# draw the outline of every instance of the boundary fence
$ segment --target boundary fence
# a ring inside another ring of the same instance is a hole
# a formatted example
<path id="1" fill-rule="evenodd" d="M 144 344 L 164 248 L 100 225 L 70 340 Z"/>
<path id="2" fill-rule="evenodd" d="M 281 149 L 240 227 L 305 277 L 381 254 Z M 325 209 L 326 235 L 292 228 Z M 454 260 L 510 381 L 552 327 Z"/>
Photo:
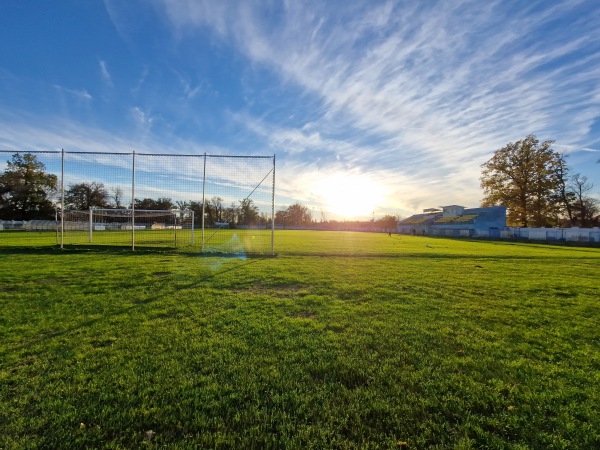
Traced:
<path id="1" fill-rule="evenodd" d="M 508 227 L 500 231 L 500 237 L 503 239 L 518 239 L 536 241 L 546 241 L 551 242 L 555 241 L 576 242 L 583 242 L 600 243 L 600 228 L 579 228 L 575 227 L 569 228 L 532 228 Z"/>

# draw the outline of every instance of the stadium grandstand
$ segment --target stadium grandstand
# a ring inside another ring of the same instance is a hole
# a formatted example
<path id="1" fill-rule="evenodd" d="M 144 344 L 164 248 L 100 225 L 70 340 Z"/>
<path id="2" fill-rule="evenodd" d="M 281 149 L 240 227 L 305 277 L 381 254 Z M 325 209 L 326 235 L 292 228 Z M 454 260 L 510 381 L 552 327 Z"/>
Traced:
<path id="1" fill-rule="evenodd" d="M 397 226 L 397 232 L 403 234 L 460 237 L 500 237 L 500 231 L 506 227 L 506 207 L 498 206 L 479 208 L 468 208 L 457 205 L 451 205 L 438 208 L 430 208 L 423 210 L 423 213 L 411 216 L 399 222 Z"/>

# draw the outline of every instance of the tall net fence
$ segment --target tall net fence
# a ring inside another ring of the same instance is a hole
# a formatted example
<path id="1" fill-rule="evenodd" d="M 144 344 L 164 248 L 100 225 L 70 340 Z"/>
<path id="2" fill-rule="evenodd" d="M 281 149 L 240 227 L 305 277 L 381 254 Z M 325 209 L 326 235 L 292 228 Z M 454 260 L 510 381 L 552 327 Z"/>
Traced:
<path id="1" fill-rule="evenodd" d="M 174 248 L 191 252 L 265 254 L 274 254 L 274 221 L 275 156 L 172 155 L 158 154 L 123 153 L 12 151 L 0 150 L 0 176 L 0 247 L 15 246 L 66 246 L 96 245 L 125 246 L 133 248 L 154 247 Z"/>

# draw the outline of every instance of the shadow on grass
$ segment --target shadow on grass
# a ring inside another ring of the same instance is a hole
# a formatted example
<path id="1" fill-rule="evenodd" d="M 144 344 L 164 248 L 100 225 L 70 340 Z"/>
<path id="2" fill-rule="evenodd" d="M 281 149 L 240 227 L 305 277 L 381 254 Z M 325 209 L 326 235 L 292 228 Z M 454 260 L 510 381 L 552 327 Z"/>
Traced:
<path id="1" fill-rule="evenodd" d="M 152 247 L 140 246 L 133 250 L 129 248 L 121 246 L 79 246 L 67 246 L 62 249 L 56 246 L 24 247 L 19 246 L 9 247 L 0 247 L 0 255 L 5 254 L 9 255 L 13 254 L 34 255 L 67 255 L 92 253 L 116 255 L 121 256 L 143 256 L 155 254 L 160 255 L 197 257 L 208 258 L 225 258 L 238 259 L 242 257 L 250 259 L 256 259 L 273 258 L 279 256 L 270 254 L 246 252 L 242 253 L 208 252 L 203 253 L 199 250 L 177 249 L 169 247 Z"/>
<path id="2" fill-rule="evenodd" d="M 433 250 L 446 248 L 442 247 L 430 246 L 429 249 L 419 253 L 413 252 L 396 252 L 392 253 L 388 252 L 366 253 L 324 253 L 305 251 L 300 251 L 280 252 L 279 257 L 310 257 L 321 258 L 376 259 L 402 259 L 461 260 L 473 259 L 482 260 L 504 260 L 508 261 L 513 260 L 531 260 L 532 256 L 508 255 L 499 255 L 442 253 L 434 253 Z M 600 260 L 600 256 L 598 252 L 594 252 L 597 256 L 583 256 L 576 254 L 572 256 L 560 256 L 561 260 L 575 259 L 578 260 Z M 548 255 L 549 256 L 536 255 L 535 260 L 557 260 L 558 256 Z"/>
<path id="3" fill-rule="evenodd" d="M 347 258 L 367 259 L 371 258 L 410 259 L 414 258 L 423 259 L 438 259 L 442 260 L 453 259 L 526 260 L 532 259 L 530 255 L 513 255 L 459 254 L 444 251 L 448 246 L 437 243 L 432 236 L 430 244 L 424 244 L 421 252 L 399 250 L 392 252 L 356 252 L 352 253 L 336 252 L 300 251 L 283 251 L 274 255 L 261 253 L 235 253 L 209 252 L 203 253 L 197 250 L 178 249 L 159 247 L 140 247 L 133 250 L 119 246 L 71 246 L 61 249 L 55 246 L 41 247 L 0 247 L 0 255 L 66 255 L 103 254 L 134 257 L 153 255 L 187 257 L 194 258 L 245 259 L 256 260 L 283 257 Z M 562 259 L 583 259 L 581 253 L 590 253 L 594 255 L 584 259 L 598 259 L 598 249 L 574 246 L 569 246 L 575 253 L 571 256 L 560 255 Z M 529 247 L 538 244 L 498 241 L 498 245 L 520 246 Z M 549 255 L 536 255 L 535 258 L 541 260 L 555 260 L 557 256 Z M 543 244 L 544 249 L 554 250 L 565 249 L 565 246 L 555 246 Z M 471 242 L 476 243 L 481 241 L 468 240 L 462 242 Z"/>

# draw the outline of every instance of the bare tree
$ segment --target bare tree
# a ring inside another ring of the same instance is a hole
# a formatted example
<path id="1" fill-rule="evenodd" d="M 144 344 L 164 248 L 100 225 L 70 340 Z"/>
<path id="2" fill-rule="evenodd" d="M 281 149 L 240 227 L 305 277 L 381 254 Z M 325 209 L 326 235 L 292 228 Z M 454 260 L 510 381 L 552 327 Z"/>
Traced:
<path id="1" fill-rule="evenodd" d="M 123 190 L 119 187 L 114 187 L 110 189 L 112 193 L 111 198 L 113 200 L 115 208 L 119 209 L 123 207 L 122 205 L 123 197 Z"/>
<path id="2" fill-rule="evenodd" d="M 573 207 L 574 212 L 573 217 L 574 224 L 584 227 L 591 226 L 599 212 L 599 201 L 587 194 L 593 189 L 594 185 L 593 183 L 589 182 L 587 177 L 578 173 L 572 176 L 569 186 L 570 190 L 574 198 Z"/>
<path id="3" fill-rule="evenodd" d="M 213 198 L 207 201 L 205 206 L 205 210 L 207 217 L 208 223 L 212 224 L 225 221 L 224 218 L 224 212 L 223 199 L 215 195 Z"/>

